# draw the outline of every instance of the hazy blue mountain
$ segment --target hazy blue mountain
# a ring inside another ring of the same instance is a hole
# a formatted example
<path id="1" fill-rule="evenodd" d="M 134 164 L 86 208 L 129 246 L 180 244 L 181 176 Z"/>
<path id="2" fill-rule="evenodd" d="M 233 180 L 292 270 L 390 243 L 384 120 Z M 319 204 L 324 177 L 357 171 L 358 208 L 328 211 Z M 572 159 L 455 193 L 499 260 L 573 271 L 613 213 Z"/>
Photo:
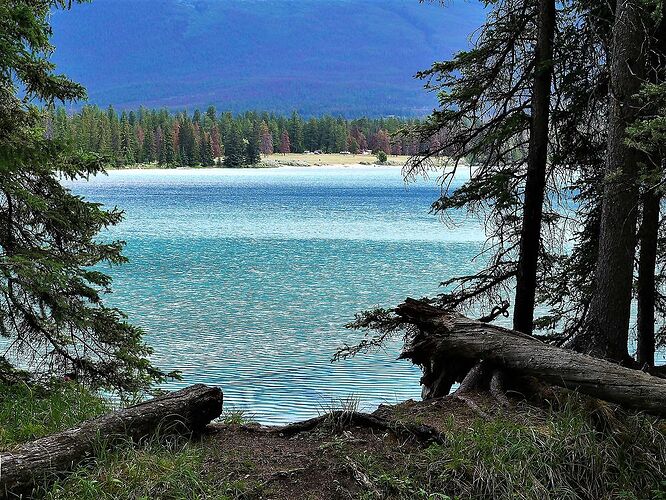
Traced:
<path id="1" fill-rule="evenodd" d="M 422 83 L 412 79 L 415 72 L 467 46 L 469 35 L 480 23 L 484 14 L 480 2 L 455 1 L 446 7 L 410 0 L 96 0 L 91 4 L 76 6 L 69 12 L 54 13 L 54 43 L 57 48 L 54 58 L 60 69 L 87 86 L 91 102 L 104 106 L 111 104 L 120 108 L 149 107 L 192 108 L 214 104 L 220 109 L 236 111 L 255 109 L 288 112 L 295 109 L 305 114 L 335 113 L 347 116 L 368 115 L 419 115 L 427 113 L 436 103 L 434 96 L 424 93 Z"/>

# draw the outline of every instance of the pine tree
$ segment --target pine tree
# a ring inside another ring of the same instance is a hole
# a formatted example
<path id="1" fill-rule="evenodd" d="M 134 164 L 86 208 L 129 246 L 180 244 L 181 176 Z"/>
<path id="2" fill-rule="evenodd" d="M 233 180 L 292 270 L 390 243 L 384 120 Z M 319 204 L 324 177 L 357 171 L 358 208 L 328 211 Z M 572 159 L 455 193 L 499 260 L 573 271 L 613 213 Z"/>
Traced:
<path id="1" fill-rule="evenodd" d="M 272 135 L 268 126 L 265 121 L 262 121 L 260 130 L 261 138 L 261 153 L 265 155 L 269 155 L 274 152 L 273 139 Z"/>
<path id="2" fill-rule="evenodd" d="M 618 0 L 613 31 L 613 47 L 610 82 L 611 88 L 611 103 L 608 119 L 608 137 L 602 209 L 600 222 L 598 252 L 595 273 L 595 291 L 590 307 L 587 329 L 572 344 L 576 349 L 619 362 L 625 362 L 629 359 L 628 340 L 636 240 L 637 207 L 639 200 L 639 154 L 627 144 L 627 128 L 637 118 L 640 107 L 636 99 L 642 80 L 646 73 L 645 33 L 641 28 L 645 14 L 638 0 Z"/>
<path id="3" fill-rule="evenodd" d="M 207 167 L 214 166 L 215 163 L 210 135 L 206 132 L 203 132 L 201 139 L 200 152 L 200 161 L 202 166 Z"/>
<path id="4" fill-rule="evenodd" d="M 259 123 L 255 123 L 249 138 L 247 142 L 246 153 L 246 164 L 250 165 L 254 165 L 258 164 L 261 160 L 261 131 Z"/>
<path id="5" fill-rule="evenodd" d="M 141 157 L 142 155 L 141 161 L 148 163 L 151 163 L 157 160 L 154 150 L 154 138 L 152 133 L 149 129 L 148 133 L 144 133 L 141 150 L 142 150 Z"/>
<path id="6" fill-rule="evenodd" d="M 207 109 L 206 112 L 206 116 L 209 120 L 211 124 L 211 125 L 216 124 L 217 120 L 217 112 L 215 106 L 210 105 Z"/>
<path id="7" fill-rule="evenodd" d="M 133 145 L 134 145 L 133 134 L 128 117 L 123 111 L 120 122 L 120 142 L 119 159 L 122 165 L 135 164 L 134 152 Z"/>
<path id="8" fill-rule="evenodd" d="M 164 140 L 162 148 L 162 162 L 163 164 L 171 166 L 175 164 L 177 160 L 176 151 L 174 144 L 173 134 L 169 133 L 164 135 L 163 140 Z"/>
<path id="9" fill-rule="evenodd" d="M 212 154 L 214 158 L 219 158 L 222 154 L 221 140 L 219 130 L 217 125 L 213 124 L 210 131 L 210 141 L 212 150 Z"/>
<path id="10" fill-rule="evenodd" d="M 290 137 L 287 131 L 283 130 L 281 137 L 280 145 L 279 149 L 280 153 L 284 154 L 291 153 Z"/>
<path id="11" fill-rule="evenodd" d="M 303 136 L 303 125 L 302 120 L 299 115 L 294 111 L 289 122 L 289 127 L 288 131 L 290 138 L 290 145 L 291 151 L 297 153 L 301 153 L 304 151 Z"/>
<path id="12" fill-rule="evenodd" d="M 391 154 L 391 140 L 386 130 L 380 128 L 374 136 L 373 145 L 373 151 L 382 151 L 387 154 Z"/>
<path id="13" fill-rule="evenodd" d="M 224 146 L 225 153 L 223 163 L 224 166 L 230 168 L 239 168 L 244 166 L 245 158 L 245 145 L 240 132 L 238 125 L 234 123 L 229 128 Z"/>
<path id="14" fill-rule="evenodd" d="M 553 62 L 553 48 L 556 20 L 555 0 L 538 0 L 538 10 L 536 45 L 533 58 L 535 67 L 532 86 L 530 131 L 523 201 L 521 234 L 516 279 L 516 289 L 514 305 L 513 329 L 531 335 L 534 327 L 533 321 L 537 284 L 537 271 L 541 233 L 543 207 L 548 166 L 549 127 Z"/>
<path id="15" fill-rule="evenodd" d="M 111 279 L 102 272 L 103 265 L 125 263 L 121 242 L 98 238 L 99 232 L 122 221 L 122 213 L 119 209 L 108 210 L 71 193 L 59 180 L 84 179 L 103 172 L 103 163 L 98 155 L 79 151 L 48 133 L 44 126 L 46 115 L 29 102 L 40 100 L 51 107 L 56 100 L 71 101 L 85 97 L 85 88 L 56 73 L 45 55 L 51 53 L 49 21 L 53 10 L 66 3 L 45 0 L 30 2 L 0 2 L 0 115 L 0 186 L 4 199 L 0 215 L 0 264 L 3 270 L 0 307 L 0 334 L 8 340 L 6 358 L 43 376 L 56 377 L 73 371 L 79 380 L 92 386 L 131 391 L 146 389 L 152 382 L 163 380 L 165 375 L 147 360 L 152 350 L 143 343 L 141 330 L 129 324 L 120 310 L 105 306 L 101 296 L 110 289 Z"/>

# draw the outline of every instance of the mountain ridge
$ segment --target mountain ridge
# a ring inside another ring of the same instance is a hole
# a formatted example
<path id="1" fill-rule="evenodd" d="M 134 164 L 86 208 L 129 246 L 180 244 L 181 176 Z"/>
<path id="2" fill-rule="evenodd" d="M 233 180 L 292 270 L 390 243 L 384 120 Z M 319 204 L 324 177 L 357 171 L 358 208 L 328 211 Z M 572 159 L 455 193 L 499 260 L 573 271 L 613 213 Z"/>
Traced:
<path id="1" fill-rule="evenodd" d="M 177 109 L 213 106 L 236 112 L 254 109 L 285 113 L 295 110 L 305 115 L 328 113 L 347 117 L 388 115 L 417 116 L 427 114 L 436 104 L 435 96 L 424 91 L 421 82 L 412 79 L 415 73 L 467 46 L 467 36 L 483 19 L 483 8 L 475 3 L 457 2 L 445 7 L 408 0 L 383 0 L 379 2 L 358 2 L 351 0 L 188 0 L 96 0 L 91 4 L 76 5 L 70 12 L 56 11 L 53 16 L 55 53 L 53 58 L 59 69 L 88 87 L 90 103 L 127 109 L 144 106 Z"/>

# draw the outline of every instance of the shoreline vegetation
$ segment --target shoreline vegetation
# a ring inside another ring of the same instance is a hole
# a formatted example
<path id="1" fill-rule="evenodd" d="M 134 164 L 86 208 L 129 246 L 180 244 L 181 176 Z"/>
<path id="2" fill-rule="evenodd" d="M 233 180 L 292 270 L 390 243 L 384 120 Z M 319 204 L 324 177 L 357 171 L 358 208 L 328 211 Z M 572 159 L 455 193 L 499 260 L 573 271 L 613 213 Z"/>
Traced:
<path id="1" fill-rule="evenodd" d="M 579 0 L 563 5 L 552 0 L 488 3 L 488 17 L 465 51 L 416 74 L 438 98 L 438 109 L 423 120 L 282 116 L 267 113 L 219 114 L 214 107 L 192 113 L 145 109 L 122 113 L 89 105 L 72 115 L 54 105 L 85 100 L 87 89 L 54 70 L 51 13 L 85 0 L 0 1 L 0 184 L 1 332 L 25 373 L 0 356 L 0 497 L 64 499 L 183 498 L 368 499 L 666 499 L 666 419 L 666 384 L 662 366 L 655 366 L 655 353 L 666 341 L 666 249 L 660 227 L 666 157 L 666 14 L 660 1 L 621 0 L 611 10 Z M 463 209 L 485 222 L 484 266 L 470 275 L 445 276 L 441 295 L 359 313 L 348 327 L 366 332 L 357 345 L 340 347 L 335 360 L 377 349 L 398 334 L 405 343 L 400 357 L 420 367 L 423 401 L 381 406 L 372 414 L 360 413 L 353 399 L 334 404 L 318 418 L 278 428 L 258 425 L 245 412 L 224 412 L 222 388 L 212 388 L 215 406 L 183 404 L 183 390 L 144 400 L 161 382 L 182 376 L 151 364 L 152 348 L 123 312 L 104 304 L 112 280 L 100 268 L 127 262 L 121 241 L 99 241 L 99 233 L 120 223 L 124 214 L 73 194 L 58 179 L 86 179 L 104 171 L 105 165 L 242 168 L 269 162 L 309 167 L 335 161 L 316 153 L 340 154 L 340 168 L 360 152 L 384 164 L 392 154 L 412 157 L 403 173 L 406 179 L 428 172 L 434 159 L 471 160 L 477 175 L 453 187 L 453 170 L 438 178 L 444 189 L 431 208 L 439 216 Z M 630 317 L 634 303 L 638 304 L 637 355 L 629 354 Z M 556 203 L 571 192 L 577 193 L 575 210 L 562 216 Z M 512 315 L 511 330 L 491 325 L 495 319 Z M 120 412 L 104 395 L 123 394 Z M 461 315 L 472 307 L 486 314 L 475 320 Z M 60 446 L 44 447 L 40 438 Z"/>
<path id="2" fill-rule="evenodd" d="M 296 112 L 286 116 L 263 112 L 248 112 L 236 115 L 229 112 L 219 113 L 213 105 L 202 113 L 198 108 L 191 114 L 186 111 L 172 113 L 165 109 L 153 109 L 143 108 L 119 113 L 110 106 L 106 110 L 89 105 L 70 115 L 64 108 L 50 109 L 46 117 L 46 126 L 49 135 L 75 149 L 99 155 L 110 165 L 120 167 L 142 164 L 156 164 L 160 166 L 193 167 L 223 166 L 237 168 L 261 164 L 262 157 L 271 157 L 295 153 L 315 157 L 327 154 L 358 157 L 357 162 L 374 161 L 374 156 L 382 163 L 388 155 L 412 156 L 429 147 L 437 147 L 439 139 L 433 138 L 424 143 L 402 133 L 417 125 L 419 120 L 393 117 L 345 119 L 328 115 L 305 119 Z M 317 162 L 309 158 L 305 163 Z"/>
<path id="3" fill-rule="evenodd" d="M 327 408 L 314 424 L 306 422 L 280 427 L 263 426 L 253 422 L 251 413 L 224 410 L 195 440 L 159 429 L 135 443 L 125 438 L 112 447 L 103 439 L 93 447 L 97 450 L 66 476 L 58 475 L 35 486 L 34 498 L 193 498 L 237 499 L 242 498 L 300 499 L 335 498 L 383 499 L 522 498 L 556 499 L 577 498 L 666 499 L 666 427 L 663 421 L 574 393 L 561 390 L 538 402 L 517 401 L 504 407 L 488 394 L 453 395 L 429 401 L 407 401 L 393 405 L 382 405 L 369 417 L 359 418 L 355 400 L 342 401 Z M 109 403 L 73 382 L 54 384 L 47 391 L 25 384 L 0 386 L 0 451 L 70 428 L 114 409 Z M 433 429 L 441 438 L 431 440 L 409 435 L 404 429 Z M 389 423 L 381 432 L 375 422 Z"/>
<path id="4" fill-rule="evenodd" d="M 374 154 L 356 154 L 324 153 L 318 154 L 296 153 L 281 154 L 276 153 L 269 155 L 263 155 L 258 163 L 244 166 L 241 168 L 269 168 L 292 167 L 366 167 L 370 166 L 385 167 L 403 167 L 410 157 L 406 155 L 395 155 L 387 156 L 386 162 L 380 162 Z M 191 169 L 195 170 L 204 169 L 216 169 L 227 168 L 232 169 L 237 167 L 225 167 L 224 162 L 224 157 L 215 158 L 215 164 L 208 166 L 193 166 L 161 165 L 156 162 L 130 164 L 119 166 L 111 166 L 107 170 L 156 170 Z"/>

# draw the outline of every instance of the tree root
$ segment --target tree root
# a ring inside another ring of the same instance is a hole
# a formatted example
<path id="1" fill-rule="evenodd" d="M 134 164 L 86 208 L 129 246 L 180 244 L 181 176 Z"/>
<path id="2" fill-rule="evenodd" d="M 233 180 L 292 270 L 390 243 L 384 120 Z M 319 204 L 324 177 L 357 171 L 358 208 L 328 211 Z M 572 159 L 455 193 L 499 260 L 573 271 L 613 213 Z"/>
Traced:
<path id="1" fill-rule="evenodd" d="M 478 416 L 485 420 L 489 420 L 492 418 L 485 412 L 470 398 L 464 395 L 460 395 L 456 393 L 451 396 L 455 399 L 463 402 Z"/>
<path id="2" fill-rule="evenodd" d="M 427 444 L 432 443 L 443 443 L 444 439 L 440 432 L 434 428 L 426 425 L 414 424 L 386 420 L 367 413 L 343 411 L 334 411 L 324 415 L 300 422 L 289 424 L 271 431 L 287 437 L 312 430 L 319 426 L 328 426 L 340 430 L 352 426 L 364 427 L 384 432 L 388 431 L 401 438 L 408 439 L 413 439 Z"/>
<path id="3" fill-rule="evenodd" d="M 490 381 L 489 388 L 491 394 L 496 401 L 503 407 L 509 407 L 510 403 L 508 398 L 504 389 L 504 380 L 505 376 L 503 371 L 496 369 L 492 373 Z"/>
<path id="4" fill-rule="evenodd" d="M 503 407 L 509 407 L 510 403 L 504 387 L 505 374 L 501 369 L 493 368 L 485 361 L 480 361 L 473 366 L 467 373 L 454 394 L 459 399 L 468 403 L 469 407 L 469 400 L 463 396 L 472 392 L 483 391 L 487 390 L 494 399 Z M 471 408 L 478 414 L 477 409 Z M 488 416 L 484 414 L 484 418 Z"/>
<path id="5" fill-rule="evenodd" d="M 384 498 L 381 492 L 368 476 L 362 471 L 361 467 L 352 460 L 349 456 L 345 456 L 346 463 L 353 473 L 356 481 L 362 486 L 368 489 L 372 493 L 374 498 Z"/>

